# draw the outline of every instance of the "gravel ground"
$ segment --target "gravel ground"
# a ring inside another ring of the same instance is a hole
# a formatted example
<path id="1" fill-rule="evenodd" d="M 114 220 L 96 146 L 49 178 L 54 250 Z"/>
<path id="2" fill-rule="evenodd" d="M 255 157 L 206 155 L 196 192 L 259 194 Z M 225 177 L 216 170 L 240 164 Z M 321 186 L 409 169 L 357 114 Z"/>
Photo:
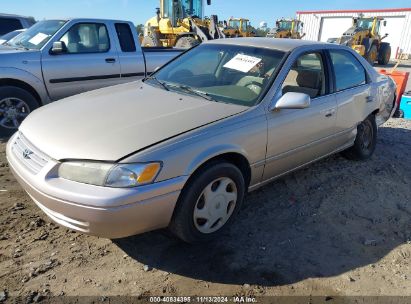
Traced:
<path id="1" fill-rule="evenodd" d="M 254 295 L 411 295 L 411 121 L 392 119 L 381 128 L 376 152 L 370 161 L 362 162 L 351 162 L 337 155 L 328 158 L 266 186 L 248 195 L 239 217 L 217 242 L 200 246 L 189 246 L 158 232 L 113 241 L 79 234 L 53 224 L 32 202 L 10 174 L 5 157 L 5 142 L 0 145 L 0 295 L 27 297 L 28 300 L 39 300 L 41 296 L 60 295 L 82 296 L 87 295 L 144 295 L 181 295 Z"/>

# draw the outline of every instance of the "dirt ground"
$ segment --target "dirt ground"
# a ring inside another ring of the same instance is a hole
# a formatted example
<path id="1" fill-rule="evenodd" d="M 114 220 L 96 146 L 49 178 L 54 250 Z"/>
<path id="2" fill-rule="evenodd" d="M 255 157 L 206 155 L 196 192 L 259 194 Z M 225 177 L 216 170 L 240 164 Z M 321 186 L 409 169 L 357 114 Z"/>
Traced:
<path id="1" fill-rule="evenodd" d="M 131 296 L 194 295 L 250 295 L 254 296 L 271 295 L 411 295 L 411 121 L 392 119 L 381 128 L 376 152 L 370 161 L 362 162 L 351 162 L 337 155 L 326 159 L 268 185 L 248 195 L 239 217 L 218 241 L 207 245 L 197 246 L 185 245 L 161 232 L 155 232 L 120 240 L 113 241 L 79 234 L 53 224 L 32 202 L 10 174 L 5 157 L 5 142 L 0 145 L 0 297 L 22 296 L 31 302 L 50 295 L 93 296 L 127 295 Z"/>

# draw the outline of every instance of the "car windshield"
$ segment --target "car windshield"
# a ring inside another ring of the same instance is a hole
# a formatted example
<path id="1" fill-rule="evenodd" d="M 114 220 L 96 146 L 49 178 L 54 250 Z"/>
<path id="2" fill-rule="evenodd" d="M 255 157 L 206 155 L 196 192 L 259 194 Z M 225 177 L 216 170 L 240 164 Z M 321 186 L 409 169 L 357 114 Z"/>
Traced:
<path id="1" fill-rule="evenodd" d="M 21 47 L 29 49 L 41 49 L 54 34 L 64 25 L 66 21 L 58 20 L 48 20 L 46 21 L 42 21 L 37 23 L 28 29 L 23 33 L 8 41 L 8 45 L 15 47 Z"/>
<path id="2" fill-rule="evenodd" d="M 251 107 L 257 104 L 264 95 L 269 85 L 285 54 L 286 53 L 276 50 L 244 46 L 209 44 L 202 44 L 179 57 L 161 69 L 146 80 L 146 82 L 163 88 L 169 90 L 173 90 L 214 101 L 242 105 Z"/>
<path id="3" fill-rule="evenodd" d="M 19 34 L 23 32 L 25 30 L 17 30 L 12 32 L 11 32 L 0 37 L 1 40 L 7 41 L 15 37 Z"/>

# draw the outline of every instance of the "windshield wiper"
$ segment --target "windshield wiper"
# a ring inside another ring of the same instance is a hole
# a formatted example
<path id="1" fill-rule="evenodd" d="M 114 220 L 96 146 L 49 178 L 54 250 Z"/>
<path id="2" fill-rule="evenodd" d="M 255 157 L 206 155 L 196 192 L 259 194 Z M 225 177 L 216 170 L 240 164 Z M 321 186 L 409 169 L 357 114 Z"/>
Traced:
<path id="1" fill-rule="evenodd" d="M 181 85 L 176 85 L 177 88 L 182 89 L 197 96 L 201 97 L 209 101 L 213 101 L 217 102 L 214 98 L 209 95 L 208 93 L 197 90 L 189 86 Z"/>
<path id="2" fill-rule="evenodd" d="M 149 80 L 153 80 L 155 81 L 163 87 L 166 91 L 170 91 L 170 90 L 166 84 L 164 84 L 166 83 L 159 80 L 153 75 L 151 76 L 149 76 L 144 79 L 144 81 Z"/>
<path id="3" fill-rule="evenodd" d="M 20 42 L 18 42 L 13 45 L 11 45 L 11 46 L 26 50 L 31 50 L 25 46 Z"/>

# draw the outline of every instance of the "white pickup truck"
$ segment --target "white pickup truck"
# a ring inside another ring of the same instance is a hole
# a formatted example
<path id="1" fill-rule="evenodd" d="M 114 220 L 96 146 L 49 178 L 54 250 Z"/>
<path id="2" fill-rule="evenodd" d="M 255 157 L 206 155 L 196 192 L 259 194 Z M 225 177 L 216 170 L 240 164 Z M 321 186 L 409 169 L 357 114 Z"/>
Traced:
<path id="1" fill-rule="evenodd" d="M 48 20 L 39 22 L 23 33 L 9 41 L 7 45 L 0 47 L 0 137 L 7 136 L 16 131 L 23 119 L 32 111 L 38 107 L 56 100 L 95 89 L 138 80 L 146 76 L 162 65 L 181 53 L 181 50 L 152 48 L 144 49 L 140 46 L 136 30 L 131 22 L 114 20 L 84 19 L 71 19 L 69 20 Z"/>

